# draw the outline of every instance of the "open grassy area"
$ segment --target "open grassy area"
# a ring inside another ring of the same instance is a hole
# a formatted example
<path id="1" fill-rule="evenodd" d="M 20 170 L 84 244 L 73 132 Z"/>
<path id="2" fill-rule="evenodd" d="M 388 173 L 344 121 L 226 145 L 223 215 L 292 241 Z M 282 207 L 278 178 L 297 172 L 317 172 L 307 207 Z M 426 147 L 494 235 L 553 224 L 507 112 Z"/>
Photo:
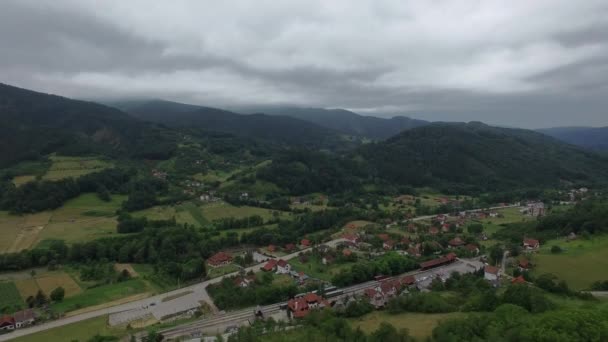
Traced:
<path id="1" fill-rule="evenodd" d="M 100 171 L 104 169 L 112 167 L 113 165 L 110 161 L 94 157 L 78 157 L 56 156 L 51 156 L 50 158 L 52 162 L 51 166 L 42 179 L 53 180 L 63 179 L 71 177 L 76 178 L 86 174 Z"/>
<path id="2" fill-rule="evenodd" d="M 551 273 L 566 281 L 572 289 L 586 289 L 594 282 L 600 280 L 608 280 L 608 236 L 602 236 L 587 240 L 576 240 L 568 243 L 565 239 L 547 241 L 541 248 L 541 251 L 532 257 L 532 262 L 535 266 L 533 270 L 533 274 L 538 275 L 546 273 Z M 564 251 L 559 254 L 552 254 L 549 249 L 555 245 L 560 246 Z"/>
<path id="3" fill-rule="evenodd" d="M 107 315 L 75 323 L 33 334 L 14 339 L 15 342 L 37 342 L 41 341 L 50 342 L 59 342 L 74 341 L 85 342 L 97 334 L 102 335 L 107 335 L 122 336 L 126 334 L 126 331 L 122 329 L 111 329 L 107 324 Z"/>
<path id="4" fill-rule="evenodd" d="M 442 321 L 449 319 L 462 317 L 464 313 L 427 314 L 415 313 L 404 313 L 395 315 L 391 315 L 385 312 L 380 311 L 376 311 L 359 318 L 349 320 L 353 329 L 360 327 L 365 333 L 370 333 L 377 329 L 381 323 L 386 322 L 391 324 L 398 329 L 407 329 L 410 335 L 420 341 L 422 341 L 431 336 L 433 329 Z"/>
<path id="5" fill-rule="evenodd" d="M 13 282 L 0 282 L 0 312 L 5 308 L 9 308 L 20 307 L 24 306 L 24 302 L 20 296 L 19 292 L 17 288 Z"/>
<path id="6" fill-rule="evenodd" d="M 31 248 L 45 239 L 62 239 L 69 243 L 86 241 L 115 234 L 116 221 L 114 217 L 115 212 L 124 200 L 126 196 L 112 196 L 112 200 L 108 202 L 101 201 L 95 194 L 84 194 L 69 201 L 63 206 L 55 210 L 23 215 L 12 215 L 6 212 L 0 212 L 0 229 L 3 233 L 3 237 L 0 241 L 0 253 L 15 252 L 25 249 Z"/>
<path id="7" fill-rule="evenodd" d="M 15 176 L 12 181 L 16 186 L 20 186 L 24 184 L 35 180 L 36 178 L 36 176 L 32 175 L 22 175 L 18 176 Z"/>
<path id="8" fill-rule="evenodd" d="M 239 267 L 233 264 L 232 264 L 220 267 L 208 267 L 207 272 L 207 278 L 210 278 L 209 279 L 218 277 L 231 273 L 238 271 L 239 271 Z"/>
<path id="9" fill-rule="evenodd" d="M 272 218 L 273 210 L 262 208 L 247 206 L 243 206 L 237 207 L 224 202 L 218 202 L 214 203 L 211 203 L 201 206 L 203 215 L 207 220 L 211 221 L 223 218 L 244 218 L 249 216 L 258 215 L 266 220 Z M 281 215 L 287 215 L 285 212 Z"/>
<path id="10" fill-rule="evenodd" d="M 59 303 L 54 303 L 51 307 L 58 312 L 65 312 L 79 309 L 85 307 L 97 305 L 116 300 L 122 298 L 149 291 L 149 288 L 145 281 L 138 279 L 133 279 L 123 282 L 105 285 L 88 289 L 77 295 L 65 299 Z"/>

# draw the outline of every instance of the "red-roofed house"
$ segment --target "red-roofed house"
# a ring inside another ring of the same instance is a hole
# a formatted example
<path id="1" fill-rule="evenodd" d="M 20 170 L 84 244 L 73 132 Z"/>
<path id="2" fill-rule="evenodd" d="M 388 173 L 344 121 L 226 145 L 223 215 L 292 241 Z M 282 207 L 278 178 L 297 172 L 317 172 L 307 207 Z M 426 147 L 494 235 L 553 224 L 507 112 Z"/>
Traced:
<path id="1" fill-rule="evenodd" d="M 374 306 L 377 309 L 385 306 L 388 300 L 387 300 L 382 292 L 377 290 L 377 288 L 369 288 L 364 291 L 365 296 L 368 298 L 370 304 Z"/>
<path id="2" fill-rule="evenodd" d="M 475 254 L 475 255 L 479 253 L 480 251 L 479 247 L 473 244 L 467 244 L 464 248 L 471 253 Z"/>
<path id="3" fill-rule="evenodd" d="M 277 260 L 273 259 L 270 259 L 262 268 L 263 271 L 270 272 L 275 271 L 277 266 Z"/>
<path id="4" fill-rule="evenodd" d="M 494 282 L 498 281 L 499 277 L 500 269 L 496 267 L 490 265 L 486 265 L 484 269 L 484 278 L 489 281 Z"/>
<path id="5" fill-rule="evenodd" d="M 301 297 L 289 300 L 287 305 L 294 318 L 301 318 L 306 316 L 312 310 L 329 306 L 328 302 L 320 296 L 313 293 L 309 293 Z"/>
<path id="6" fill-rule="evenodd" d="M 464 245 L 466 243 L 459 237 L 455 237 L 455 238 L 449 241 L 448 243 L 450 247 L 459 247 Z"/>
<path id="7" fill-rule="evenodd" d="M 440 234 L 439 233 L 439 229 L 435 227 L 430 227 L 429 230 L 429 234 L 434 235 Z"/>
<path id="8" fill-rule="evenodd" d="M 357 243 L 358 243 L 360 239 L 359 238 L 356 234 L 345 234 L 341 237 L 344 239 L 356 244 Z"/>
<path id="9" fill-rule="evenodd" d="M 403 237 L 405 238 L 402 238 L 400 242 L 402 246 L 407 248 L 411 243 L 411 240 L 407 237 Z"/>
<path id="10" fill-rule="evenodd" d="M 30 325 L 34 323 L 36 318 L 36 315 L 33 309 L 25 309 L 14 313 L 15 327 L 17 328 L 21 328 Z"/>
<path id="11" fill-rule="evenodd" d="M 285 245 L 285 251 L 290 252 L 295 250 L 296 248 L 295 244 L 291 243 Z"/>
<path id="12" fill-rule="evenodd" d="M 450 232 L 450 224 L 446 223 L 444 223 L 441 228 L 442 232 L 446 233 Z"/>
<path id="13" fill-rule="evenodd" d="M 280 259 L 281 260 L 278 260 L 276 265 L 277 267 L 277 273 L 280 274 L 287 274 L 291 272 L 291 265 L 284 260 Z"/>
<path id="14" fill-rule="evenodd" d="M 311 243 L 310 240 L 306 239 L 302 239 L 300 244 L 304 247 L 310 247 Z"/>
<path id="15" fill-rule="evenodd" d="M 276 246 L 271 244 L 271 246 L 270 244 L 267 248 L 268 252 L 271 252 L 272 253 L 276 251 Z"/>
<path id="16" fill-rule="evenodd" d="M 418 246 L 415 246 L 408 248 L 407 251 L 406 251 L 408 255 L 412 256 L 417 257 L 421 256 L 420 249 Z"/>
<path id="17" fill-rule="evenodd" d="M 393 250 L 395 245 L 394 241 L 390 240 L 383 242 L 383 248 L 386 250 Z"/>
<path id="18" fill-rule="evenodd" d="M 521 259 L 519 262 L 518 267 L 520 271 L 524 271 L 529 270 L 530 266 L 531 266 L 528 260 L 526 259 Z"/>
<path id="19" fill-rule="evenodd" d="M 234 282 L 234 283 L 236 286 L 245 288 L 255 281 L 255 277 L 253 274 L 252 276 L 246 277 L 244 278 L 239 276 L 235 277 Z"/>
<path id="20" fill-rule="evenodd" d="M 232 256 L 227 253 L 223 252 L 219 252 L 207 259 L 207 262 L 209 266 L 214 267 L 218 267 L 227 265 L 231 263 L 233 259 Z"/>
<path id="21" fill-rule="evenodd" d="M 0 331 L 5 330 L 14 330 L 15 328 L 15 319 L 11 316 L 5 315 L 1 317 L 0 318 Z"/>
<path id="22" fill-rule="evenodd" d="M 342 254 L 344 255 L 342 256 L 348 257 L 352 255 L 352 251 L 349 249 L 343 249 Z"/>
<path id="23" fill-rule="evenodd" d="M 523 242 L 523 247 L 527 250 L 535 250 L 539 249 L 540 245 L 539 241 L 535 239 L 524 239 Z"/>

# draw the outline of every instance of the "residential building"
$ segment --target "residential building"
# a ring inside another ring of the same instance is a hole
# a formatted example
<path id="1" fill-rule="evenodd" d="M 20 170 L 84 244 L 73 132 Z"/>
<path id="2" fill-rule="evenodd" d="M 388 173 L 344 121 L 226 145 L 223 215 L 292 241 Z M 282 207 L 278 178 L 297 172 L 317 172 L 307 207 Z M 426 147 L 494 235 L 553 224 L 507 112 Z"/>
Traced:
<path id="1" fill-rule="evenodd" d="M 26 309 L 17 312 L 12 316 L 14 316 L 15 324 L 16 328 L 21 328 L 32 324 L 35 322 L 36 316 L 35 311 L 32 309 Z"/>
<path id="2" fill-rule="evenodd" d="M 523 248 L 527 250 L 538 250 L 540 247 L 540 243 L 538 240 L 534 239 L 524 239 L 523 242 Z"/>
<path id="3" fill-rule="evenodd" d="M 232 256 L 225 252 L 219 252 L 207 259 L 207 261 L 208 265 L 212 267 L 218 267 L 227 265 L 231 264 L 233 259 Z"/>
<path id="4" fill-rule="evenodd" d="M 277 266 L 277 260 L 273 259 L 270 259 L 262 268 L 262 270 L 268 272 L 272 272 L 276 270 Z"/>
<path id="5" fill-rule="evenodd" d="M 464 241 L 459 237 L 455 237 L 455 238 L 449 241 L 448 244 L 451 247 L 456 248 L 454 247 L 459 247 L 465 245 L 465 241 Z"/>
<path id="6" fill-rule="evenodd" d="M 489 281 L 495 283 L 499 280 L 500 273 L 500 269 L 496 267 L 488 265 L 484 267 L 484 278 Z"/>
<path id="7" fill-rule="evenodd" d="M 15 328 L 15 321 L 14 317 L 7 315 L 5 315 L 0 317 L 0 331 L 7 330 L 14 330 Z"/>
<path id="8" fill-rule="evenodd" d="M 313 293 L 309 293 L 301 297 L 289 300 L 287 304 L 289 311 L 294 318 L 302 318 L 309 314 L 312 310 L 324 308 L 329 306 L 329 303 L 325 299 L 318 295 Z"/>
<path id="9" fill-rule="evenodd" d="M 291 272 L 291 265 L 284 260 L 280 259 L 277 262 L 276 266 L 277 268 L 276 272 L 279 274 L 287 274 Z"/>

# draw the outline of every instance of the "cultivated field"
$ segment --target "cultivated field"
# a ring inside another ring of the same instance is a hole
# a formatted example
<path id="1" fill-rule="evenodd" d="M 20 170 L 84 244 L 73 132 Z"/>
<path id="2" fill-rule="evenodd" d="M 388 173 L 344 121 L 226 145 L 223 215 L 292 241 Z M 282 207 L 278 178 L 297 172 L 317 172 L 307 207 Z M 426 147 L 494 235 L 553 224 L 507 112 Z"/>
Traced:
<path id="1" fill-rule="evenodd" d="M 398 329 L 407 329 L 410 335 L 419 341 L 423 341 L 431 336 L 433 329 L 442 321 L 449 319 L 462 317 L 465 314 L 461 313 L 430 314 L 410 313 L 406 313 L 393 315 L 380 311 L 376 311 L 359 318 L 349 320 L 353 329 L 360 327 L 365 333 L 370 333 L 377 329 L 383 322 L 389 323 Z"/>
<path id="2" fill-rule="evenodd" d="M 563 240 L 553 240 L 549 241 L 542 246 L 540 253 L 532 256 L 532 262 L 535 266 L 533 270 L 534 275 L 538 275 L 546 273 L 551 273 L 566 281 L 572 289 L 587 289 L 594 282 L 600 280 L 608 280 L 608 237 L 597 237 L 590 240 L 577 240 L 570 242 Z M 560 246 L 564 251 L 559 254 L 550 254 L 550 248 L 555 245 Z"/>
<path id="3" fill-rule="evenodd" d="M 30 296 L 35 296 L 38 290 L 42 290 L 45 294 L 49 295 L 54 289 L 61 286 L 65 289 L 65 297 L 70 297 L 78 294 L 82 292 L 81 288 L 73 278 L 68 274 L 62 271 L 55 271 L 51 272 L 48 272 L 28 278 L 15 280 L 15 284 L 22 298 L 25 299 Z"/>
<path id="4" fill-rule="evenodd" d="M 22 175 L 20 176 L 15 176 L 12 181 L 17 186 L 19 186 L 34 180 L 36 179 L 36 176 L 32 175 Z"/>
<path id="5" fill-rule="evenodd" d="M 52 180 L 57 180 L 71 177 L 76 178 L 86 174 L 100 171 L 113 166 L 113 164 L 109 161 L 93 157 L 77 157 L 55 156 L 51 156 L 50 158 L 52 162 L 51 167 L 43 177 L 43 179 Z"/>
<path id="6" fill-rule="evenodd" d="M 69 243 L 86 241 L 115 234 L 116 221 L 114 217 L 116 211 L 124 200 L 126 196 L 113 196 L 110 202 L 101 201 L 95 194 L 84 194 L 69 201 L 63 206 L 55 210 L 19 216 L 10 214 L 6 212 L 0 212 L 0 229 L 3 233 L 3 237 L 0 241 L 0 253 L 16 252 L 25 249 L 31 248 L 45 239 L 62 239 Z"/>
<path id="7" fill-rule="evenodd" d="M 0 311 L 4 308 L 8 308 L 21 307 L 24 305 L 24 302 L 20 296 L 16 286 L 13 282 L 0 282 Z"/>

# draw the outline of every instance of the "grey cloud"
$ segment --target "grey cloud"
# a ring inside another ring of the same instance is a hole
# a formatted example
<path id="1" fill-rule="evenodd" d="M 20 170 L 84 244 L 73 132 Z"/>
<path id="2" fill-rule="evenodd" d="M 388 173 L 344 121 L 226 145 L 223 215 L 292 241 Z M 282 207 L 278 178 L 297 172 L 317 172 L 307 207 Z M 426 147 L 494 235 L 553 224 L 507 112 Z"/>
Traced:
<path id="1" fill-rule="evenodd" d="M 183 0 L 172 3 L 71 0 L 48 2 L 7 0 L 0 3 L 0 74 L 3 82 L 68 96 L 91 98 L 157 97 L 184 102 L 221 106 L 269 105 L 276 104 L 346 108 L 382 116 L 404 114 L 423 119 L 454 121 L 478 120 L 494 124 L 528 127 L 567 125 L 608 125 L 608 40 L 608 3 L 592 0 L 576 7 L 569 1 L 514 3 L 509 8 L 502 2 L 449 1 L 431 6 L 428 2 L 372 1 L 355 6 L 347 1 L 242 2 L 231 4 Z"/>

